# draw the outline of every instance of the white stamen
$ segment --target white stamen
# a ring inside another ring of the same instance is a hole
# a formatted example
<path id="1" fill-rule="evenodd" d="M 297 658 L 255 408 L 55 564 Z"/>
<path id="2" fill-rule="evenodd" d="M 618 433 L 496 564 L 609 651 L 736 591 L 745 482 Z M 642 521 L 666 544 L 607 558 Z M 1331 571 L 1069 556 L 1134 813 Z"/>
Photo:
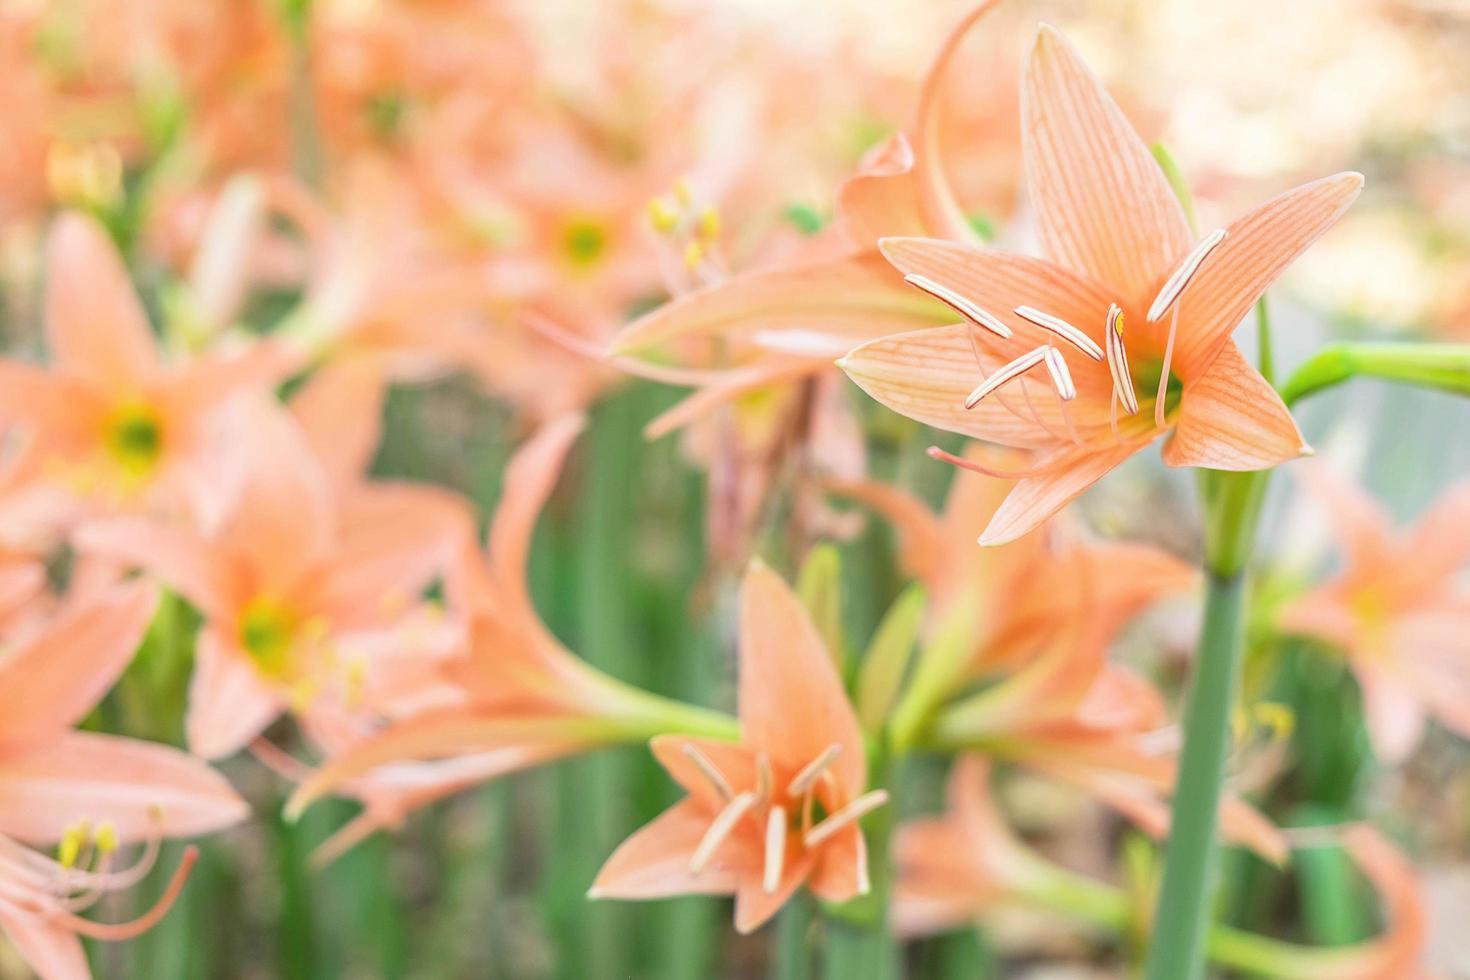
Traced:
<path id="1" fill-rule="evenodd" d="M 777 804 L 769 810 L 766 831 L 763 888 L 767 894 L 773 894 L 779 886 L 784 867 L 787 827 L 785 809 Z"/>
<path id="2" fill-rule="evenodd" d="M 743 792 L 730 801 L 718 814 L 704 835 L 690 860 L 690 871 L 696 874 L 702 872 L 709 862 L 717 849 L 726 839 L 739 821 L 756 803 L 756 794 L 749 792 Z"/>
<path id="3" fill-rule="evenodd" d="M 1021 306 L 1014 309 L 1015 314 L 1065 339 L 1091 358 L 1100 362 L 1103 358 L 1103 351 L 1084 331 L 1059 318 L 1027 306 Z"/>
<path id="4" fill-rule="evenodd" d="M 827 768 L 841 753 L 841 744 L 833 743 L 806 766 L 794 777 L 788 787 L 787 796 L 796 797 L 800 796 L 810 789 Z"/>
<path id="5" fill-rule="evenodd" d="M 1179 311 L 1177 304 L 1173 309 L 1170 327 L 1167 337 L 1165 350 L 1156 397 L 1155 414 L 1155 422 L 1156 428 L 1163 429 L 1166 419 L 1166 400 L 1168 380 L 1170 373 L 1177 332 Z"/>
<path id="6" fill-rule="evenodd" d="M 1044 362 L 1059 397 L 1064 401 L 1070 401 L 1076 397 L 1077 391 L 1069 370 L 1059 350 L 1054 347 L 1047 347 L 1044 353 Z"/>
<path id="7" fill-rule="evenodd" d="M 1123 312 L 1117 304 L 1112 304 L 1109 309 L 1105 331 L 1108 364 L 1113 382 L 1114 393 L 1129 415 L 1137 414 L 1139 406 L 1132 382 L 1123 339 Z"/>
<path id="8" fill-rule="evenodd" d="M 727 802 L 734 797 L 733 789 L 723 775 L 709 758 L 691 743 L 684 743 L 681 748 L 685 755 L 695 764 L 714 787 L 718 794 Z"/>
<path id="9" fill-rule="evenodd" d="M 888 791 L 879 789 L 872 791 L 859 797 L 844 807 L 830 815 L 820 823 L 804 834 L 802 843 L 808 848 L 815 847 L 844 828 L 852 824 L 888 801 Z"/>
<path id="10" fill-rule="evenodd" d="M 1197 244 L 1165 282 L 1146 315 L 1149 322 L 1156 322 L 1169 310 L 1195 275 L 1207 257 L 1226 237 L 1226 229 L 1218 229 Z"/>
<path id="11" fill-rule="evenodd" d="M 905 281 L 927 293 L 949 306 L 968 320 L 1005 339 L 1011 338 L 1014 332 L 1000 319 L 949 288 L 922 275 L 910 274 L 905 276 Z"/>
<path id="12" fill-rule="evenodd" d="M 965 409 L 971 409 L 987 396 L 997 389 L 1043 361 L 1047 347 L 1038 347 L 999 368 L 972 391 L 965 399 L 964 404 Z"/>
<path id="13" fill-rule="evenodd" d="M 857 849 L 855 857 L 856 863 L 856 872 L 857 894 L 861 896 L 869 894 L 871 890 L 871 884 L 868 867 L 866 849 Z"/>

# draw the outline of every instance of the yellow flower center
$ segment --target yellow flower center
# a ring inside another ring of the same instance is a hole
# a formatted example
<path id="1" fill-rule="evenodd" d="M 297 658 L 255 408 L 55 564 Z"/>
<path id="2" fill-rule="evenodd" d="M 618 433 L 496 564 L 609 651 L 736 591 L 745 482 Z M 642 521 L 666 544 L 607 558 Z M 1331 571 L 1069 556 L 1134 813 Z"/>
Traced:
<path id="1" fill-rule="evenodd" d="M 154 408 L 146 403 L 134 401 L 119 405 L 109 416 L 105 424 L 105 444 L 114 461 L 125 474 L 139 479 L 151 473 L 161 457 L 164 448 L 165 430 L 162 418 Z"/>
<path id="2" fill-rule="evenodd" d="M 283 679 L 292 665 L 292 655 L 302 623 L 300 617 L 276 599 L 262 596 L 252 600 L 245 608 L 239 620 L 239 641 L 257 667 L 263 674 L 276 679 Z"/>
<path id="3" fill-rule="evenodd" d="M 566 257 L 573 266 L 582 269 L 587 269 L 598 263 L 605 255 L 609 242 L 609 231 L 605 222 L 595 217 L 583 215 L 571 218 L 565 225 L 562 232 L 562 246 Z"/>

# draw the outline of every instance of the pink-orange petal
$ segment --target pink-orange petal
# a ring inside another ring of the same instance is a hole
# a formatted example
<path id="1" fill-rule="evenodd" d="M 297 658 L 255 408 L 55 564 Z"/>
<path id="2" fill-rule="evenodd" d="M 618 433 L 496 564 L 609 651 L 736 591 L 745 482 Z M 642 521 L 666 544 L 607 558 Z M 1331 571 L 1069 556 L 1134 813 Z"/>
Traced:
<path id="1" fill-rule="evenodd" d="M 620 844 L 600 870 L 589 892 L 590 897 L 640 900 L 662 898 L 688 894 L 731 894 L 738 888 L 738 875 L 732 870 L 722 866 L 718 859 L 697 875 L 690 870 L 690 861 L 716 812 L 688 799 L 672 806 Z"/>
<path id="2" fill-rule="evenodd" d="M 1194 244 L 1181 207 L 1163 172 L 1114 100 L 1062 35 L 1049 25 L 1042 25 L 1024 70 L 1021 103 L 1024 167 L 1045 253 L 1061 264 L 1117 289 L 1122 299 L 1138 305 L 1149 286 Z"/>
<path id="3" fill-rule="evenodd" d="M 70 211 L 57 218 L 48 240 L 45 309 L 47 340 L 56 364 L 65 370 L 118 392 L 136 391 L 157 369 L 157 351 L 154 337 L 141 304 L 116 249 L 107 234 L 95 220 Z"/>
<path id="4" fill-rule="evenodd" d="M 1003 544 L 1020 537 L 1038 526 L 1145 445 L 1151 437 L 1122 442 L 1099 449 L 1072 453 L 1062 458 L 1047 472 L 1019 480 L 994 515 L 979 541 L 986 546 Z"/>
<path id="5" fill-rule="evenodd" d="M 286 707 L 285 695 L 264 679 L 249 661 L 245 652 L 207 625 L 199 634 L 185 720 L 186 741 L 191 751 L 205 759 L 217 759 L 232 755 L 261 733 Z"/>
<path id="6" fill-rule="evenodd" d="M 772 569 L 756 561 L 747 570 L 741 590 L 739 652 L 739 711 L 744 743 L 793 771 L 803 767 L 836 743 L 841 749 L 830 770 L 849 799 L 863 791 L 866 777 L 865 745 L 859 724 L 831 657 L 804 607 L 784 581 Z"/>
<path id="7" fill-rule="evenodd" d="M 1248 363 L 1233 343 L 1221 348 L 1209 368 L 1185 384 L 1175 429 L 1164 448 L 1163 460 L 1174 467 L 1194 466 L 1222 470 L 1254 470 L 1268 468 L 1300 456 L 1309 451 L 1292 416 L 1273 387 Z"/>
<path id="8" fill-rule="evenodd" d="M 1360 193 L 1364 180 L 1358 173 L 1342 173 L 1303 185 L 1274 198 L 1227 227 L 1226 237 L 1211 253 L 1179 299 L 1179 329 L 1173 369 L 1186 383 L 1210 367 L 1214 357 L 1262 294 L 1288 266 L 1343 215 Z M 1144 293 L 1157 287 L 1168 270 L 1164 270 Z M 1170 260 L 1180 258 L 1188 248 L 1187 243 Z"/>

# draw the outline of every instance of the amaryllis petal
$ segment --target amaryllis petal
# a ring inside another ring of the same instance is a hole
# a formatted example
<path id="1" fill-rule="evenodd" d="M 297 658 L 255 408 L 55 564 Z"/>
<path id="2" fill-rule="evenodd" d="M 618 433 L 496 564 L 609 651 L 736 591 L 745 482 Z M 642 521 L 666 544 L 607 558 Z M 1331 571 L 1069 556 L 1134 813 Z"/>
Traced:
<path id="1" fill-rule="evenodd" d="M 1256 470 L 1271 467 L 1309 452 L 1292 415 L 1275 390 L 1231 343 L 1221 348 L 1207 369 L 1186 384 L 1175 428 L 1163 451 L 1164 461 L 1173 467 L 1194 466 L 1222 470 Z"/>
<path id="2" fill-rule="evenodd" d="M 1055 260 L 1119 291 L 1123 299 L 1137 305 L 1172 263 L 1187 252 L 1193 242 L 1181 206 L 1162 171 L 1111 96 L 1062 35 L 1048 25 L 1042 25 L 1024 70 L 1021 103 L 1025 171 L 1045 252 Z"/>
<path id="3" fill-rule="evenodd" d="M 290 406 L 312 449 L 337 487 L 348 487 L 366 474 L 380 442 L 386 379 L 381 359 L 368 355 L 343 355 L 335 358 L 316 372 L 291 399 Z"/>
<path id="4" fill-rule="evenodd" d="M 0 831 L 35 844 L 54 844 L 82 817 L 94 822 L 110 822 L 123 842 L 145 839 L 151 835 L 190 836 L 216 831 L 247 819 L 250 810 L 220 774 L 197 759 L 168 746 L 115 736 L 74 732 L 31 750 L 0 755 Z"/>
<path id="5" fill-rule="evenodd" d="M 824 901 L 841 903 L 867 893 L 871 887 L 866 838 L 856 825 L 835 836 L 823 851 L 808 881 L 808 890 Z"/>
<path id="6" fill-rule="evenodd" d="M 44 916 L 13 909 L 7 903 L 0 903 L 0 927 L 24 960 L 41 980 L 91 980 L 92 975 L 85 951 L 79 938 L 64 927 L 54 924 Z"/>
<path id="7" fill-rule="evenodd" d="M 506 470 L 501 498 L 492 520 L 488 547 L 490 565 L 498 584 L 522 609 L 531 610 L 532 604 L 526 584 L 526 565 L 536 521 L 555 483 L 568 449 L 586 425 L 582 415 L 566 415 L 545 425 L 515 453 Z"/>
<path id="8" fill-rule="evenodd" d="M 186 741 L 191 751 L 206 759 L 224 758 L 241 749 L 265 729 L 286 707 L 286 696 L 266 681 L 237 646 L 221 637 L 213 628 L 205 627 L 199 634 L 185 720 Z"/>
<path id="9" fill-rule="evenodd" d="M 859 342 L 873 337 L 945 322 L 950 319 L 943 306 L 904 284 L 876 251 L 865 252 L 750 273 L 681 296 L 636 321 L 614 338 L 613 353 L 630 354 L 677 339 L 724 337 L 766 347 L 776 352 L 835 358 Z"/>
<path id="10" fill-rule="evenodd" d="M 976 328 L 965 323 L 892 335 L 860 346 L 838 361 L 838 366 L 871 397 L 894 411 L 928 425 L 996 443 L 1022 448 L 1049 443 L 1055 437 L 1039 424 L 1022 418 L 998 400 L 984 400 L 972 409 L 964 408 L 966 398 L 985 373 L 977 362 L 970 332 Z"/>
<path id="11" fill-rule="evenodd" d="M 711 770 L 731 785 L 746 785 L 756 780 L 756 763 L 750 751 L 736 743 L 674 735 L 654 737 L 650 742 L 650 748 L 657 761 L 690 796 L 718 809 L 727 799 L 712 780 Z"/>
<path id="12" fill-rule="evenodd" d="M 330 758 L 319 770 L 303 781 L 288 802 L 287 813 L 298 814 L 316 800 L 345 786 L 349 781 L 391 763 L 453 757 L 469 753 L 480 755 L 499 754 L 502 765 L 497 774 L 508 773 L 590 747 L 605 737 L 596 721 L 575 717 L 562 718 L 543 714 L 521 718 L 510 716 L 491 716 L 469 709 L 446 709 L 428 712 L 395 725 Z"/>
<path id="13" fill-rule="evenodd" d="M 95 445 L 100 436 L 102 420 L 109 407 L 86 380 L 52 373 L 37 365 L 10 359 L 0 359 L 0 419 L 9 422 L 21 421 L 44 432 L 48 448 L 58 446 L 80 450 Z"/>
<path id="14" fill-rule="evenodd" d="M 1288 266 L 1342 216 L 1357 197 L 1363 185 L 1363 175 L 1349 172 L 1313 181 L 1274 198 L 1226 228 L 1226 237 L 1211 253 L 1179 298 L 1179 326 L 1174 371 L 1187 383 L 1210 367 L 1216 354 L 1262 294 Z M 1145 290 L 1158 287 L 1168 270 L 1160 269 L 1154 282 L 1145 284 Z M 1189 247 L 1188 242 L 1169 258 L 1178 260 Z"/>
<path id="15" fill-rule="evenodd" d="M 1470 517 L 1470 482 L 1461 482 L 1444 491 L 1416 525 L 1404 545 L 1404 552 L 1413 557 L 1409 572 L 1420 582 L 1431 583 L 1458 572 L 1470 559 Z"/>
<path id="16" fill-rule="evenodd" d="M 796 860 L 786 862 L 779 881 L 773 890 L 767 891 L 763 882 L 743 876 L 736 888 L 735 913 L 735 929 L 742 934 L 749 934 L 768 922 L 803 884 L 811 873 L 813 865 L 813 859 L 810 854 L 804 854 Z"/>
<path id="17" fill-rule="evenodd" d="M 1356 569 L 1386 568 L 1392 563 L 1394 532 L 1393 521 L 1377 500 L 1321 462 L 1313 460 L 1293 468 L 1295 478 L 1326 511 L 1337 544 L 1342 550 L 1349 565 Z M 1451 536 L 1458 541 L 1460 535 Z"/>
<path id="18" fill-rule="evenodd" d="M 1427 718 L 1424 704 L 1411 685 L 1391 671 L 1360 659 L 1353 665 L 1362 692 L 1364 721 L 1376 755 L 1386 764 L 1397 764 L 1407 758 L 1422 738 Z"/>
<path id="19" fill-rule="evenodd" d="M 226 614 L 238 599 L 239 584 L 232 568 L 216 554 L 211 544 L 190 529 L 171 526 L 147 518 L 117 518 L 97 521 L 82 526 L 74 535 L 74 545 L 80 553 L 113 560 L 143 570 L 182 596 L 210 617 Z"/>
<path id="20" fill-rule="evenodd" d="M 1142 440 L 1122 441 L 1111 447 L 1093 452 L 1081 452 L 1064 457 L 1046 472 L 1019 480 L 995 514 L 979 541 L 986 546 L 1006 543 L 1022 536 L 1050 517 L 1152 438 L 1151 434 Z"/>
<path id="21" fill-rule="evenodd" d="M 74 212 L 58 217 L 48 240 L 46 301 L 46 332 L 52 355 L 59 367 L 111 389 L 125 392 L 138 389 L 157 369 L 157 350 L 151 328 L 114 245 L 97 221 Z"/>
<path id="22" fill-rule="evenodd" d="M 826 481 L 825 488 L 837 495 L 861 502 L 879 513 L 895 527 L 900 536 L 900 557 L 905 570 L 921 581 L 937 584 L 939 576 L 947 570 L 954 543 L 941 523 L 923 501 L 892 485 L 870 480 L 834 480 Z M 963 479 L 967 474 L 960 474 L 955 480 Z"/>
<path id="23" fill-rule="evenodd" d="M 54 738 L 86 715 L 99 702 L 127 666 L 140 643 L 156 606 L 156 590 L 147 583 L 125 584 L 66 612 L 0 657 L 0 745 L 22 745 Z"/>
<path id="24" fill-rule="evenodd" d="M 858 173 L 844 182 L 839 189 L 835 208 L 836 218 L 844 236 L 856 247 L 871 248 L 883 237 L 890 235 L 928 235 L 930 231 L 924 220 L 913 174 L 914 154 L 906 136 L 897 132 L 869 154 Z"/>
<path id="25" fill-rule="evenodd" d="M 708 808 L 691 800 L 684 800 L 671 807 L 620 844 L 600 870 L 589 892 L 590 898 L 653 899 L 686 894 L 731 894 L 738 888 L 737 876 L 716 862 L 696 875 L 690 869 L 691 858 L 708 828 L 713 814 Z"/>
<path id="26" fill-rule="evenodd" d="M 779 575 L 758 561 L 749 567 L 740 592 L 739 711 L 744 742 L 795 770 L 823 754 L 833 744 L 840 746 L 840 753 L 830 768 L 849 798 L 863 791 L 866 775 L 865 747 L 859 724 L 830 655 L 804 607 Z"/>

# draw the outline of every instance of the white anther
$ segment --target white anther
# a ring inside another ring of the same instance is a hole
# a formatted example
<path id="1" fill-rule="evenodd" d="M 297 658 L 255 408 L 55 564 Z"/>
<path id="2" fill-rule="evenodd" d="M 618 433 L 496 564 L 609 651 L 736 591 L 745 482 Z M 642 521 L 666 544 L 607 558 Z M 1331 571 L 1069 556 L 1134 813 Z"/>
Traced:
<path id="1" fill-rule="evenodd" d="M 943 285 L 922 275 L 910 274 L 905 276 L 905 281 L 946 304 L 968 320 L 1005 339 L 1011 338 L 1013 334 L 1011 328 L 994 315 L 983 309 L 965 297 Z"/>
<path id="2" fill-rule="evenodd" d="M 1148 322 L 1156 322 L 1167 312 L 1196 274 L 1207 257 L 1226 237 L 1226 229 L 1217 229 L 1197 244 L 1168 278 L 1148 311 L 1147 318 Z"/>
<path id="3" fill-rule="evenodd" d="M 1015 314 L 1042 328 L 1047 330 L 1068 341 L 1092 359 L 1101 361 L 1104 355 L 1102 350 L 1084 331 L 1057 317 L 1028 306 L 1021 306 L 1014 309 Z"/>

